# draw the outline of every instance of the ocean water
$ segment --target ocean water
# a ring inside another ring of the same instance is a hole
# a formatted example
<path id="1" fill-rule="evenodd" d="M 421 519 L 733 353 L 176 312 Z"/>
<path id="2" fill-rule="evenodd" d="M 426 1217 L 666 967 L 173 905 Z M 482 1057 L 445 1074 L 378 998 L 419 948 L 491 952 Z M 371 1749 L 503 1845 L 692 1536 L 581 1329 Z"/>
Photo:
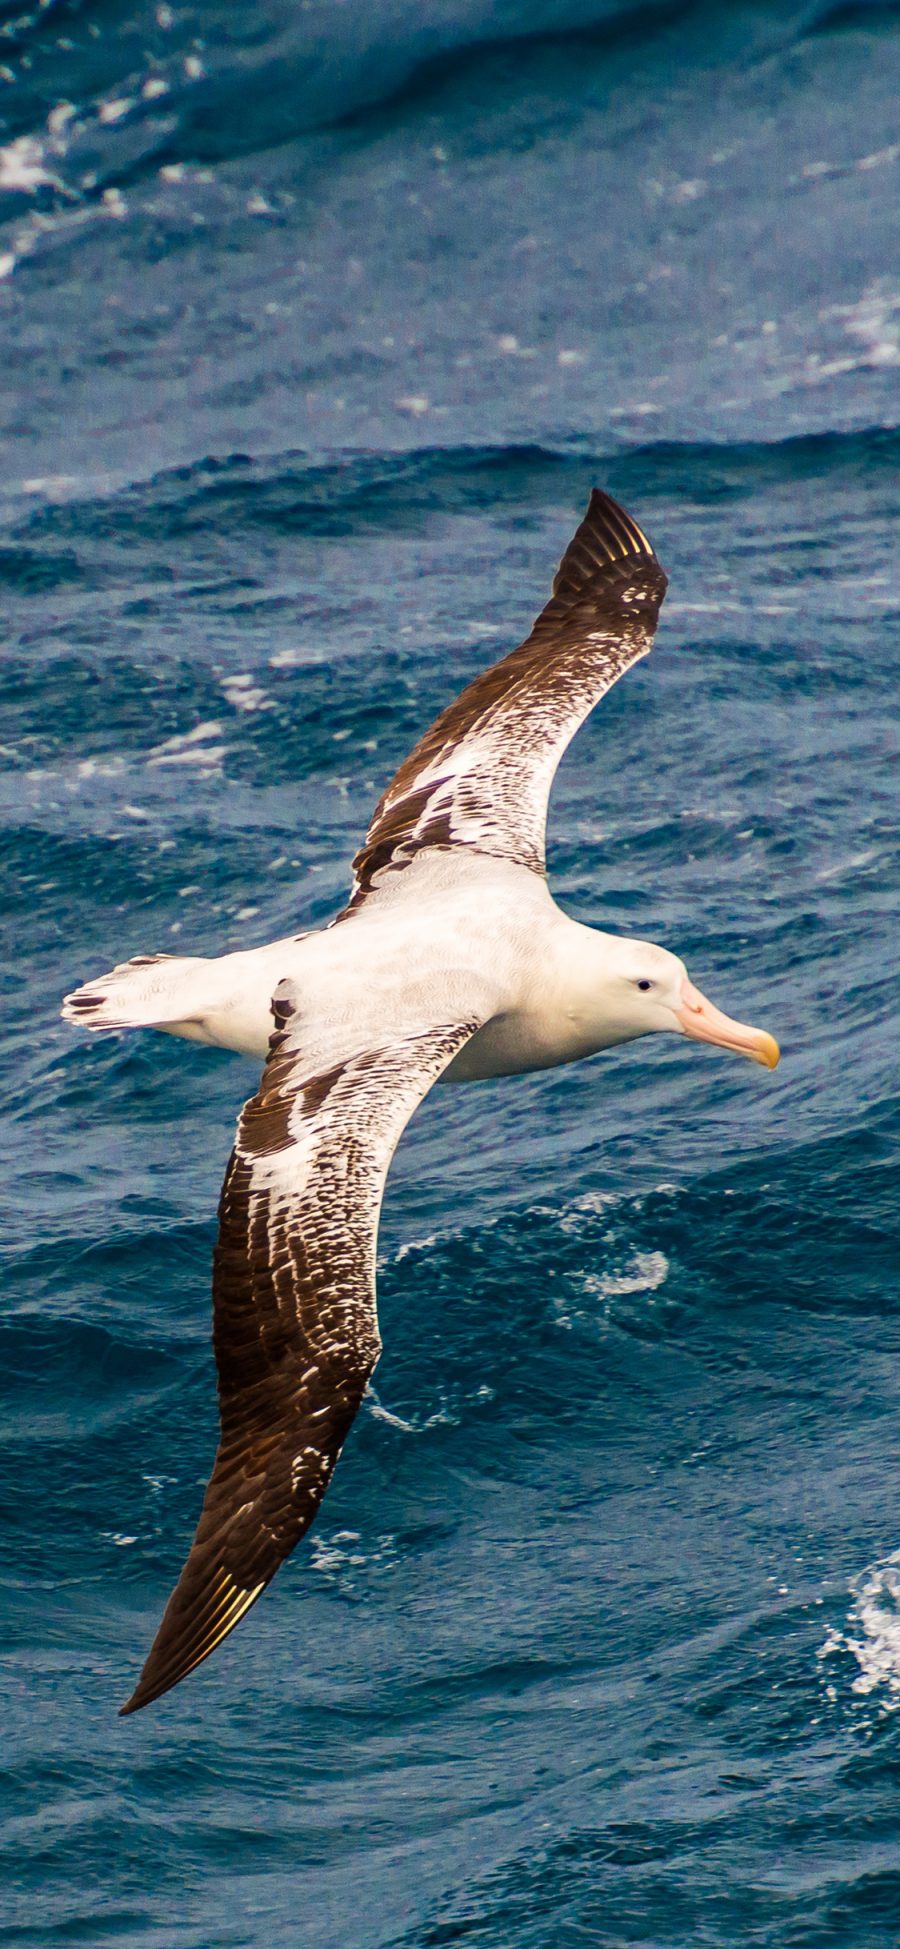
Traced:
<path id="1" fill-rule="evenodd" d="M 3 1731 L 0 1940 L 21 1949 L 577 1949 L 895 1949 L 900 1933 L 900 1594 L 896 836 L 900 358 L 900 11 L 890 4 L 604 5 L 601 0 L 149 4 L 0 5 L 0 309 L 3 947 L 0 1592 Z M 603 703 L 561 768 L 551 805 L 551 883 L 568 912 L 673 946 L 717 1002 L 782 1040 L 777 1073 L 662 1037 L 553 1073 L 433 1094 L 412 1122 L 388 1181 L 379 1272 L 384 1355 L 316 1525 L 247 1622 L 184 1686 L 133 1719 L 118 1719 L 185 1553 L 216 1439 L 208 1280 L 216 1195 L 252 1063 L 150 1035 L 89 1040 L 58 1022 L 61 993 L 135 951 L 215 952 L 328 920 L 375 798 L 414 738 L 458 686 L 524 634 L 595 481 L 633 508 L 672 578 L 655 651 Z"/>

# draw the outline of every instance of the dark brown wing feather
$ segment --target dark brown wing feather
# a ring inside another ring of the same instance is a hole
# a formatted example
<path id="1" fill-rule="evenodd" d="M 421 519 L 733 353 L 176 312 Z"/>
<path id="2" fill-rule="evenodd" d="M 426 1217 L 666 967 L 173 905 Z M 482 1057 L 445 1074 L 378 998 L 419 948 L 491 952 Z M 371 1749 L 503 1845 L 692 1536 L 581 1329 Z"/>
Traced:
<path id="1" fill-rule="evenodd" d="M 242 1112 L 220 1202 L 213 1276 L 215 1354 L 218 1368 L 221 1438 L 193 1545 L 125 1714 L 135 1711 L 168 1690 L 210 1654 L 250 1608 L 313 1520 L 380 1351 L 375 1302 L 375 1248 L 380 1205 L 389 1161 L 405 1124 L 431 1084 L 479 1025 L 475 1021 L 399 1032 L 388 1047 L 352 1053 L 313 1068 L 290 1027 L 274 1037 L 259 1091 Z M 272 1007 L 282 1022 L 292 1014 L 291 984 L 282 983 Z"/>
<path id="2" fill-rule="evenodd" d="M 550 786 L 562 753 L 591 709 L 624 671 L 650 649 L 667 581 L 649 542 L 635 521 L 607 495 L 594 489 L 585 516 L 563 558 L 553 584 L 553 594 L 525 642 L 495 666 L 475 679 L 431 726 L 392 779 L 376 809 L 364 846 L 354 860 L 355 885 L 348 912 L 371 890 L 378 874 L 404 867 L 424 847 L 461 847 L 517 861 L 541 873 L 545 870 L 544 838 Z"/>

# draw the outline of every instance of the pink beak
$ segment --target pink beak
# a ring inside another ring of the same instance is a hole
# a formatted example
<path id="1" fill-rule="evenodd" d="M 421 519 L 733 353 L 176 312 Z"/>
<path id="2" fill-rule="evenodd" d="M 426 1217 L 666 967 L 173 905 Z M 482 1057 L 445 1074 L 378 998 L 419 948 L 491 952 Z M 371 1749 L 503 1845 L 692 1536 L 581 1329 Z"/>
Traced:
<path id="1" fill-rule="evenodd" d="M 719 1010 L 685 977 L 682 984 L 680 1005 L 674 1013 L 685 1035 L 741 1053 L 773 1070 L 781 1058 L 778 1044 L 770 1034 L 757 1028 L 734 1021 Z"/>

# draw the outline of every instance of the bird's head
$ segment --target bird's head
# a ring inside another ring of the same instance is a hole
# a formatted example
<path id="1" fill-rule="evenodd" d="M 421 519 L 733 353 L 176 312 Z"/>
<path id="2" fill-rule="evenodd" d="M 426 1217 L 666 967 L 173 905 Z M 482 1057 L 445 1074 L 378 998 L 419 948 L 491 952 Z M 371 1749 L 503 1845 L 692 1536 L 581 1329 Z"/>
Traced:
<path id="1" fill-rule="evenodd" d="M 695 987 L 679 957 L 655 944 L 617 938 L 605 955 L 603 1003 L 609 1018 L 621 1029 L 622 1040 L 665 1029 L 742 1054 L 772 1070 L 780 1060 L 778 1043 L 767 1031 L 730 1019 Z"/>

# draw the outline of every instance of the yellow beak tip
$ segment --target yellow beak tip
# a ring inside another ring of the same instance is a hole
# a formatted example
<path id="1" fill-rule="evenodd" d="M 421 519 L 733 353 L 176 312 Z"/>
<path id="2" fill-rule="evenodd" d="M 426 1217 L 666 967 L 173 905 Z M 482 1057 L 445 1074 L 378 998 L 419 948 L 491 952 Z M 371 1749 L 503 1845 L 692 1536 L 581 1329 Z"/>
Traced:
<path id="1" fill-rule="evenodd" d="M 761 1040 L 758 1060 L 770 1070 L 774 1070 L 780 1060 L 781 1052 L 777 1041 L 770 1034 L 764 1034 Z"/>

